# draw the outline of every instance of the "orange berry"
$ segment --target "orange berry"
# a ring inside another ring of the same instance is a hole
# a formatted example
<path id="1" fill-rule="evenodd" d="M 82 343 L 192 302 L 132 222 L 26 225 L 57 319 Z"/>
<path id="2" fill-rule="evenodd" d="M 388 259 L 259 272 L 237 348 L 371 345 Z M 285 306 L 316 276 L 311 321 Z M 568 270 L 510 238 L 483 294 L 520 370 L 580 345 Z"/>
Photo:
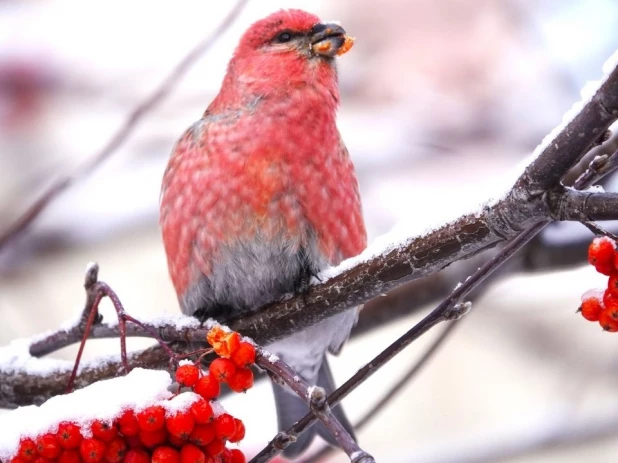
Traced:
<path id="1" fill-rule="evenodd" d="M 582 302 L 580 308 L 582 315 L 586 320 L 593 321 L 598 321 L 601 312 L 604 308 L 602 301 L 597 297 L 584 295 L 582 298 Z"/>
<path id="2" fill-rule="evenodd" d="M 132 410 L 125 410 L 122 414 L 117 421 L 120 433 L 124 436 L 137 436 L 140 430 L 139 424 L 135 415 Z"/>
<path id="3" fill-rule="evenodd" d="M 246 463 L 246 458 L 244 454 L 238 449 L 231 449 L 230 452 L 230 458 L 229 463 Z"/>
<path id="4" fill-rule="evenodd" d="M 228 439 L 229 441 L 233 443 L 237 443 L 244 439 L 245 435 L 245 427 L 243 421 L 235 418 L 234 421 L 235 419 L 236 430 L 233 436 Z"/>
<path id="5" fill-rule="evenodd" d="M 190 364 L 186 364 L 178 367 L 176 371 L 175 376 L 176 380 L 180 385 L 188 387 L 193 387 L 199 379 L 199 369 L 194 365 Z"/>
<path id="6" fill-rule="evenodd" d="M 180 453 L 180 459 L 181 463 L 205 463 L 206 456 L 202 450 L 196 446 L 192 444 L 186 444 L 181 448 Z"/>
<path id="7" fill-rule="evenodd" d="M 123 459 L 127 451 L 128 447 L 127 443 L 122 437 L 117 437 L 107 444 L 107 449 L 104 456 L 106 463 L 120 463 Z"/>
<path id="8" fill-rule="evenodd" d="M 58 427 L 58 430 L 56 434 L 59 444 L 63 449 L 74 449 L 78 448 L 82 438 L 81 434 L 80 429 L 76 424 L 68 422 L 61 422 Z"/>
<path id="9" fill-rule="evenodd" d="M 38 455 L 37 450 L 37 445 L 32 439 L 28 438 L 21 439 L 19 444 L 17 456 L 22 459 L 26 461 L 31 462 L 35 460 Z"/>
<path id="10" fill-rule="evenodd" d="M 588 259 L 590 264 L 594 266 L 599 272 L 601 268 L 603 270 L 602 274 L 613 266 L 614 262 L 614 254 L 616 247 L 616 243 L 610 238 L 604 236 L 602 237 L 595 237 L 589 246 L 588 253 Z"/>
<path id="11" fill-rule="evenodd" d="M 223 440 L 224 439 L 228 440 L 234 436 L 236 432 L 236 425 L 235 418 L 228 414 L 224 413 L 216 417 L 214 422 L 215 432 L 216 437 Z"/>
<path id="12" fill-rule="evenodd" d="M 165 409 L 161 406 L 150 406 L 139 412 L 136 415 L 140 430 L 152 432 L 161 429 L 165 426 Z"/>
<path id="13" fill-rule="evenodd" d="M 208 333 L 207 334 L 207 341 L 210 345 L 214 347 L 214 344 L 221 342 L 226 333 L 221 326 L 217 325 L 210 329 Z"/>
<path id="14" fill-rule="evenodd" d="M 220 382 L 227 382 L 227 379 L 233 375 L 236 369 L 235 364 L 230 359 L 224 358 L 215 358 L 211 363 L 209 367 L 209 371 L 211 376 L 216 379 Z"/>
<path id="15" fill-rule="evenodd" d="M 38 455 L 44 457 L 44 458 L 55 459 L 60 455 L 61 450 L 60 444 L 56 435 L 51 433 L 47 433 L 42 435 L 37 438 L 36 443 Z"/>
<path id="16" fill-rule="evenodd" d="M 255 346 L 248 342 L 242 341 L 239 346 L 237 350 L 232 354 L 231 358 L 234 363 L 239 367 L 245 368 L 250 366 L 255 363 L 255 359 L 256 353 Z"/>
<path id="17" fill-rule="evenodd" d="M 206 424 L 202 425 L 196 425 L 189 437 L 189 441 L 198 446 L 204 446 L 208 444 L 214 440 L 215 436 L 215 429 L 213 424 Z"/>
<path id="18" fill-rule="evenodd" d="M 199 378 L 193 389 L 195 393 L 199 395 L 203 398 L 207 400 L 211 400 L 217 398 L 220 393 L 220 387 L 219 383 L 214 376 L 210 375 L 206 375 Z"/>
<path id="19" fill-rule="evenodd" d="M 165 422 L 167 430 L 170 434 L 183 439 L 187 439 L 191 433 L 195 425 L 195 421 L 190 410 L 180 411 L 173 415 L 166 418 Z"/>
<path id="20" fill-rule="evenodd" d="M 603 331 L 614 332 L 618 331 L 618 321 L 613 319 L 610 314 L 608 310 L 605 310 L 600 313 L 598 322 L 603 329 Z"/>
<path id="21" fill-rule="evenodd" d="M 85 463 L 97 463 L 103 460 L 106 451 L 106 447 L 105 443 L 98 439 L 94 438 L 89 438 L 87 439 L 83 439 L 80 445 L 79 451 L 82 458 Z"/>
<path id="22" fill-rule="evenodd" d="M 233 375 L 228 378 L 228 385 L 232 391 L 237 392 L 245 392 L 252 387 L 254 382 L 254 378 L 252 370 L 248 368 L 237 368 Z"/>
<path id="23" fill-rule="evenodd" d="M 228 358 L 239 348 L 241 341 L 240 335 L 236 332 L 229 332 L 223 339 L 219 348 L 219 352 L 215 352 L 222 357 Z"/>
<path id="24" fill-rule="evenodd" d="M 180 463 L 180 456 L 179 452 L 171 447 L 167 446 L 162 446 L 155 449 L 152 455 L 151 462 L 154 463 Z"/>
<path id="25" fill-rule="evenodd" d="M 58 458 L 57 462 L 60 463 L 81 463 L 81 458 L 79 454 L 79 451 L 74 449 L 70 449 L 72 450 L 63 450 Z"/>
<path id="26" fill-rule="evenodd" d="M 150 463 L 150 457 L 147 452 L 142 449 L 129 449 L 125 455 L 123 463 Z"/>
<path id="27" fill-rule="evenodd" d="M 104 442 L 110 442 L 116 438 L 118 433 L 116 427 L 109 423 L 96 420 L 91 424 L 91 429 L 93 436 Z"/>

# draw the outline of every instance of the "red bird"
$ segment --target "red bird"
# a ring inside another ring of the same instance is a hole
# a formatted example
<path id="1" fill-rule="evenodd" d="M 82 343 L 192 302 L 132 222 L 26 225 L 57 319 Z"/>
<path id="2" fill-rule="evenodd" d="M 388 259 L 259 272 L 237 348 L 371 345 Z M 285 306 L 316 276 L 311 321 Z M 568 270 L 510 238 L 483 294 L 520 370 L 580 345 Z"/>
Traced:
<path id="1" fill-rule="evenodd" d="M 336 126 L 336 118 L 339 96 L 335 56 L 349 49 L 349 42 L 341 25 L 321 23 L 318 17 L 300 10 L 281 10 L 255 23 L 244 34 L 230 62 L 220 91 L 199 121 L 189 128 L 175 146 L 163 179 L 160 213 L 163 237 L 171 277 L 183 312 L 201 317 L 226 318 L 248 312 L 305 287 L 310 278 L 328 265 L 336 265 L 344 259 L 358 254 L 366 247 L 366 233 L 362 217 L 358 185 L 353 166 Z M 318 384 L 330 392 L 335 388 L 325 357 L 326 351 L 339 352 L 357 318 L 355 308 L 271 345 L 270 349 L 311 384 Z M 280 428 L 285 430 L 309 410 L 306 404 L 279 385 L 274 386 Z M 316 431 L 328 438 L 326 431 L 315 425 L 287 450 L 288 456 L 300 453 L 311 441 Z M 334 410 L 346 427 L 351 428 L 340 407 Z"/>

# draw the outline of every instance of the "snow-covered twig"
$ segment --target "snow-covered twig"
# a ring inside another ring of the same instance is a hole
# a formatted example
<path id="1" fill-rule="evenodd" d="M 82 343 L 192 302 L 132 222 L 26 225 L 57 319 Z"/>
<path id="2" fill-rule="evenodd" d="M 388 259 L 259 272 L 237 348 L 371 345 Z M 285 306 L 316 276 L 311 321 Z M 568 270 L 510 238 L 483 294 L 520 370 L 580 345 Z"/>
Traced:
<path id="1" fill-rule="evenodd" d="M 52 185 L 12 224 L 0 235 L 0 250 L 26 231 L 39 215 L 63 192 L 69 188 L 76 182 L 90 175 L 122 145 L 142 119 L 166 97 L 177 83 L 196 61 L 202 55 L 210 48 L 233 22 L 248 2 L 248 0 L 238 0 L 237 2 L 217 28 L 184 57 L 173 69 L 157 89 L 136 107 L 132 111 L 120 128 L 101 150 L 73 173 L 67 174 Z"/>

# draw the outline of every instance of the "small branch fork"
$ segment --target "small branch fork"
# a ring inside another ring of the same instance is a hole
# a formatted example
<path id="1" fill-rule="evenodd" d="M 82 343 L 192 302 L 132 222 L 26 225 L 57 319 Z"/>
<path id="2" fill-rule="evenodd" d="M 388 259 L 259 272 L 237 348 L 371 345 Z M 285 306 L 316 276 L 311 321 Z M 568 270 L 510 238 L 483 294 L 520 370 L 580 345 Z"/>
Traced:
<path id="1" fill-rule="evenodd" d="M 323 388 L 309 385 L 292 369 L 277 357 L 258 346 L 256 350 L 256 364 L 276 376 L 297 395 L 308 404 L 312 415 L 322 422 L 334 437 L 353 463 L 375 463 L 374 458 L 360 448 L 352 437 L 332 413 L 326 398 L 326 393 Z M 286 446 L 297 440 L 290 436 Z"/>
<path id="2" fill-rule="evenodd" d="M 86 291 L 86 302 L 78 323 L 75 328 L 83 334 L 72 372 L 67 385 L 67 393 L 72 391 L 85 345 L 93 326 L 102 322 L 102 317 L 99 313 L 98 308 L 103 297 L 109 298 L 116 312 L 118 320 L 118 335 L 120 342 L 120 349 L 121 363 L 125 374 L 130 371 L 126 347 L 126 323 L 130 322 L 138 326 L 156 340 L 163 349 L 172 360 L 178 360 L 177 356 L 161 338 L 153 328 L 143 323 L 126 313 L 122 304 L 116 293 L 106 283 L 98 281 L 99 266 L 95 263 L 90 264 L 86 272 L 84 287 Z M 43 341 L 56 337 L 58 333 L 54 333 Z"/>

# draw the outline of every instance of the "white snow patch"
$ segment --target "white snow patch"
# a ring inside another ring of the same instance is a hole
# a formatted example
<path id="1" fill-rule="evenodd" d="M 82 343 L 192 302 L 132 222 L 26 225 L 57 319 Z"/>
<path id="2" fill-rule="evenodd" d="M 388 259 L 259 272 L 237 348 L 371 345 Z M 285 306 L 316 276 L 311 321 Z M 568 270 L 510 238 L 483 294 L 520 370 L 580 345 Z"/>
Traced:
<path id="1" fill-rule="evenodd" d="M 168 372 L 136 368 L 126 376 L 100 381 L 70 394 L 55 396 L 40 406 L 21 407 L 0 417 L 0 459 L 7 462 L 14 456 L 21 438 L 28 437 L 33 438 L 44 433 L 57 431 L 57 425 L 63 421 L 72 421 L 84 429 L 88 428 L 94 419 L 110 421 L 121 414 L 124 410 L 130 408 L 138 410 L 170 398 L 172 394 L 167 390 L 172 382 Z M 163 405 L 170 411 L 189 406 L 196 398 L 196 394 L 189 393 L 178 396 Z"/>
<path id="2" fill-rule="evenodd" d="M 606 290 L 598 288 L 594 288 L 596 289 L 591 289 L 587 291 L 581 296 L 581 300 L 582 302 L 587 299 L 591 298 L 595 298 L 601 300 L 599 301 L 603 301 L 604 291 Z"/>
<path id="3" fill-rule="evenodd" d="M 140 321 L 145 324 L 155 326 L 153 327 L 159 328 L 171 326 L 178 330 L 180 330 L 200 327 L 200 321 L 196 318 L 191 316 L 180 314 L 162 314 L 149 318 L 140 318 Z M 118 322 L 117 317 L 107 322 L 107 326 L 117 326 Z"/>
<path id="4" fill-rule="evenodd" d="M 0 370 L 6 373 L 16 372 L 41 376 L 48 376 L 59 372 L 70 371 L 73 366 L 73 362 L 67 360 L 63 360 L 48 358 L 35 358 L 30 355 L 29 350 L 32 341 L 29 339 L 17 339 L 0 349 Z"/>
<path id="5" fill-rule="evenodd" d="M 279 361 L 279 357 L 274 354 L 270 354 L 268 358 L 268 361 L 272 363 L 278 362 Z"/>

